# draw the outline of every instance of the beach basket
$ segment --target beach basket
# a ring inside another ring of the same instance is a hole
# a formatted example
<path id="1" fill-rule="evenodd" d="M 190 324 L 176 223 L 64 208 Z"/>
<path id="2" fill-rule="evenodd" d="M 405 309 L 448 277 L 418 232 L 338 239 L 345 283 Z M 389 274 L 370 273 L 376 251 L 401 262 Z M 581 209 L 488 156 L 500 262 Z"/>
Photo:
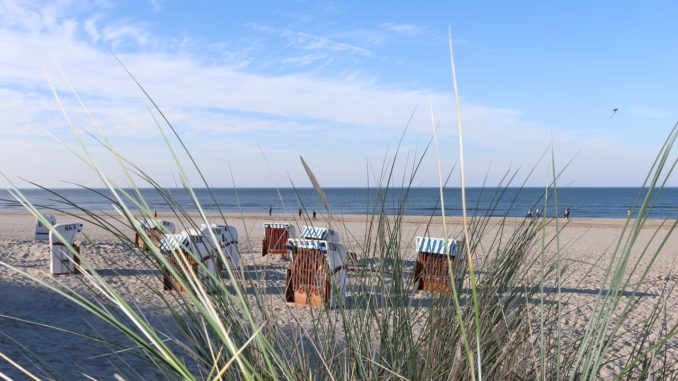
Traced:
<path id="1" fill-rule="evenodd" d="M 139 221 L 139 227 L 145 231 L 151 241 L 157 248 L 159 246 L 162 235 L 168 233 L 173 235 L 176 231 L 176 226 L 173 222 L 156 219 L 145 218 Z M 139 248 L 140 250 L 145 251 L 149 249 L 137 230 L 135 233 L 135 246 Z"/>
<path id="2" fill-rule="evenodd" d="M 316 234 L 305 234 L 312 232 L 305 227 L 303 234 L 304 238 L 287 240 L 288 255 L 292 258 L 292 263 L 287 270 L 286 279 L 285 297 L 287 302 L 316 306 L 323 306 L 336 307 L 340 302 L 345 305 L 345 295 L 347 279 L 346 266 L 347 255 L 345 247 L 340 243 L 338 235 L 328 229 L 320 228 L 312 228 Z"/>
<path id="3" fill-rule="evenodd" d="M 37 219 L 35 237 L 35 241 L 49 241 L 49 227 L 43 224 L 40 219 Z M 56 220 L 57 222 L 56 216 L 52 215 L 47 215 L 43 217 L 49 222 L 49 224 L 52 226 L 56 225 Z"/>
<path id="4" fill-rule="evenodd" d="M 439 239 L 440 238 L 416 237 L 417 255 L 417 259 L 414 272 L 414 279 L 416 290 L 422 290 L 430 292 L 449 292 L 451 289 L 448 262 L 448 258 L 451 259 L 456 289 L 459 293 L 462 289 L 466 266 L 463 255 L 463 246 L 460 241 Z"/>
<path id="5" fill-rule="evenodd" d="M 215 279 L 220 279 L 217 269 L 217 251 L 210 242 L 209 238 L 205 238 L 202 234 L 192 231 L 179 234 L 164 234 L 161 238 L 159 246 L 161 253 L 165 255 L 171 267 L 175 271 L 178 276 L 184 276 L 192 272 L 208 292 L 214 292 L 217 288 L 214 283 Z M 163 290 L 175 290 L 181 292 L 185 291 L 184 287 L 176 276 L 172 272 L 170 268 L 163 269 Z M 187 277 L 183 279 L 188 286 L 193 282 Z"/>
<path id="6" fill-rule="evenodd" d="M 227 260 L 230 261 L 232 267 L 237 269 L 240 265 L 239 259 L 238 242 L 238 230 L 233 226 L 211 224 L 211 228 Z M 216 252 L 216 263 L 218 271 L 222 271 L 225 269 L 225 265 L 220 255 Z M 201 224 L 201 228 L 203 237 L 208 240 L 212 239 L 210 233 L 205 224 Z"/>
<path id="7" fill-rule="evenodd" d="M 262 241 L 262 256 L 266 256 L 268 254 L 275 254 L 280 255 L 284 258 L 287 258 L 288 254 L 287 245 L 288 239 L 296 237 L 296 231 L 294 226 L 286 223 L 264 223 L 264 237 Z"/>
<path id="8" fill-rule="evenodd" d="M 51 231 L 49 232 L 50 254 L 50 271 L 52 275 L 69 274 L 80 273 L 80 254 L 81 256 L 80 246 L 74 242 L 77 234 L 83 230 L 83 223 L 73 223 L 69 224 L 54 225 L 54 229 L 58 235 Z M 67 245 L 71 246 L 75 252 L 69 249 Z"/>

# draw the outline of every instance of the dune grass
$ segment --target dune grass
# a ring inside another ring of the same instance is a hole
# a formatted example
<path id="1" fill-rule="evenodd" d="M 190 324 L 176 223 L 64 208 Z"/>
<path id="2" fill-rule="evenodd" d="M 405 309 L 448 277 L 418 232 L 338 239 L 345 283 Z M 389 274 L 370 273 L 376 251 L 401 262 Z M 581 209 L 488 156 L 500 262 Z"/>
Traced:
<path id="1" fill-rule="evenodd" d="M 267 279 L 249 274 L 245 267 L 233 268 L 213 234 L 209 240 L 226 266 L 223 274 L 202 281 L 178 252 L 168 256 L 153 245 L 146 231 L 136 222 L 138 217 L 154 215 L 139 190 L 142 185 L 158 190 L 180 229 L 197 229 L 200 224 L 229 223 L 219 209 L 216 219 L 206 213 L 194 191 L 195 186 L 209 188 L 209 183 L 174 128 L 144 88 L 140 85 L 186 192 L 192 196 L 192 205 L 183 205 L 138 166 L 122 157 L 101 131 L 92 135 L 116 160 L 127 182 L 121 186 L 101 170 L 88 142 L 78 135 L 81 151 L 77 154 L 99 177 L 117 213 L 108 215 L 91 211 L 63 198 L 61 211 L 112 233 L 114 239 L 158 275 L 158 282 L 147 285 L 166 310 L 162 319 L 148 315 L 143 301 L 123 295 L 120 286 L 111 285 L 84 257 L 81 265 L 85 272 L 78 287 L 33 276 L 2 261 L 0 265 L 24 276 L 80 306 L 119 332 L 125 341 L 104 337 L 90 337 L 109 346 L 122 378 L 140 377 L 120 353 L 142 359 L 160 378 L 193 380 L 362 379 L 448 380 L 453 379 L 564 379 L 575 380 L 600 378 L 602 368 L 615 357 L 614 344 L 631 334 L 638 339 L 614 377 L 618 379 L 657 379 L 676 376 L 678 361 L 668 346 L 678 332 L 677 327 L 663 325 L 674 286 L 667 279 L 648 319 L 629 333 L 620 329 L 634 312 L 651 267 L 678 223 L 674 220 L 664 221 L 647 243 L 638 239 L 651 211 L 676 164 L 671 155 L 678 129 L 673 128 L 650 170 L 634 210 L 636 218 L 628 219 L 604 272 L 595 304 L 581 319 L 583 330 L 577 335 L 562 323 L 567 314 L 583 314 L 567 310 L 570 296 L 561 292 L 563 280 L 573 274 L 566 272 L 559 235 L 567 224 L 546 216 L 512 222 L 483 215 L 467 216 L 464 198 L 462 231 L 444 228 L 446 237 L 462 239 L 469 273 L 462 289 L 457 289 L 451 275 L 452 292 L 423 295 L 412 290 L 412 264 L 406 254 L 414 237 L 403 229 L 407 198 L 430 146 L 410 160 L 411 169 L 400 176 L 395 170 L 402 161 L 399 148 L 384 163 L 379 173 L 369 176 L 377 195 L 360 241 L 352 243 L 359 259 L 349 268 L 350 304 L 308 310 L 309 325 L 279 322 L 270 306 L 272 296 L 264 294 Z M 301 161 L 329 216 L 328 224 L 346 238 L 354 235 L 333 211 L 309 163 Z M 10 359 L 3 355 L 4 362 L 21 374 L 33 377 L 51 377 L 39 359 Z M 541 201 L 544 210 L 558 210 L 556 155 L 551 151 L 552 178 Z M 157 288 L 164 268 L 169 268 L 186 292 L 163 292 Z M 6 177 L 14 197 L 46 225 L 41 205 L 35 205 Z M 495 205 L 502 201 L 518 175 L 509 172 L 502 183 L 493 189 Z M 243 259 L 253 264 L 256 244 L 247 238 L 240 243 Z M 150 249 L 142 252 L 134 248 L 131 232 L 139 234 Z M 438 202 L 444 212 L 443 190 L 447 183 L 439 170 L 441 194 Z M 397 213 L 385 213 L 397 194 Z M 193 171 L 203 182 L 194 186 L 189 180 Z M 436 124 L 431 111 L 434 131 L 430 144 L 436 145 Z M 306 215 L 295 223 L 313 225 Z M 459 263 L 449 262 L 450 275 Z M 181 265 L 177 268 L 169 266 L 170 258 Z M 452 61 L 455 95 L 458 88 Z M 189 168 L 182 165 L 182 157 L 188 158 Z M 463 172 L 463 144 L 459 165 Z M 430 222 L 419 228 L 428 232 Z"/>

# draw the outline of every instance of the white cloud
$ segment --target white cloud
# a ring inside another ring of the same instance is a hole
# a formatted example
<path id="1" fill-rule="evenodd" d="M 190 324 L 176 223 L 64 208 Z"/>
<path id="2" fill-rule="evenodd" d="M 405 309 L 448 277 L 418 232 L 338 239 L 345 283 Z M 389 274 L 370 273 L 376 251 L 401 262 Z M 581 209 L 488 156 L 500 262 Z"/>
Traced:
<path id="1" fill-rule="evenodd" d="M 281 61 L 284 64 L 289 64 L 302 66 L 306 66 L 322 61 L 330 60 L 332 59 L 322 54 L 304 54 L 306 55 L 297 56 L 286 58 Z"/>
<path id="2" fill-rule="evenodd" d="M 136 88 L 102 43 L 123 47 L 132 42 L 135 48 L 125 49 L 120 58 L 150 93 L 191 148 L 206 172 L 218 186 L 231 184 L 224 165 L 230 161 L 241 185 L 269 186 L 272 181 L 257 147 L 261 145 L 277 173 L 289 172 L 295 181 L 307 184 L 297 158 L 301 154 L 314 162 L 318 177 L 325 186 L 362 185 L 366 180 L 363 169 L 356 176 L 356 168 L 364 168 L 367 162 L 380 163 L 387 146 L 393 148 L 413 109 L 418 108 L 407 136 L 405 150 L 421 152 L 431 133 L 431 122 L 427 111 L 429 94 L 441 126 L 440 133 L 442 156 L 448 167 L 456 160 L 456 130 L 452 96 L 447 93 L 385 85 L 359 76 L 320 76 L 311 72 L 276 75 L 251 72 L 235 58 L 227 63 L 212 61 L 179 49 L 163 51 L 153 49 L 165 45 L 143 24 L 123 24 L 107 22 L 103 16 L 85 17 L 81 23 L 55 11 L 45 12 L 0 3 L 0 9 L 11 9 L 12 15 L 25 17 L 18 23 L 0 16 L 0 116 L 0 162 L 4 170 L 52 184 L 61 178 L 77 179 L 89 185 L 97 183 L 93 175 L 83 177 L 84 170 L 60 173 L 61 168 L 74 160 L 72 155 L 45 136 L 48 132 L 68 140 L 70 133 L 47 87 L 41 66 L 46 66 L 77 126 L 89 128 L 87 119 L 51 61 L 56 59 L 103 128 L 130 159 L 138 160 L 164 183 L 171 185 L 175 172 L 156 128 Z M 518 111 L 462 101 L 462 106 L 470 183 L 481 184 L 488 162 L 509 163 L 529 168 L 551 140 L 550 132 L 542 126 L 526 122 Z M 625 149 L 604 135 L 583 138 L 560 131 L 556 133 L 560 154 L 570 158 L 579 149 L 586 161 L 575 173 L 602 173 L 611 160 L 627 154 Z M 309 54 L 296 56 L 297 64 L 309 65 L 323 60 L 327 52 L 342 52 L 359 56 L 373 54 L 365 48 L 328 38 L 292 31 L 252 25 L 258 30 L 279 35 Z M 428 185 L 436 184 L 435 163 L 427 158 L 420 181 Z M 412 33 L 416 28 L 390 24 L 391 29 Z M 636 152 L 634 160 L 642 163 L 643 152 Z M 602 181 L 600 176 L 589 176 L 591 182 Z M 115 168 L 112 162 L 104 160 L 106 168 Z"/>
<path id="3" fill-rule="evenodd" d="M 425 31 L 427 29 L 422 26 L 411 24 L 399 23 L 395 23 L 390 22 L 386 23 L 381 23 L 380 27 L 385 30 L 399 34 L 410 36 L 417 36 L 422 35 Z"/>
<path id="4" fill-rule="evenodd" d="M 99 41 L 100 40 L 100 36 L 99 32 L 96 27 L 97 17 L 92 17 L 85 22 L 84 27 L 91 41 L 95 43 Z"/>
<path id="5" fill-rule="evenodd" d="M 276 35 L 286 40 L 289 46 L 296 47 L 305 50 L 315 50 L 346 53 L 361 56 L 369 56 L 373 54 L 369 49 L 353 44 L 334 40 L 326 37 L 293 30 L 285 28 L 281 29 L 273 28 L 268 26 L 251 23 L 250 26 L 257 31 Z"/>
<path id="6" fill-rule="evenodd" d="M 102 32 L 104 39 L 111 43 L 111 47 L 115 48 L 122 44 L 132 41 L 138 46 L 143 48 L 149 45 L 153 40 L 142 25 L 136 24 L 125 24 L 123 25 L 107 25 Z"/>
<path id="7" fill-rule="evenodd" d="M 149 0 L 149 3 L 154 11 L 156 12 L 160 11 L 163 7 L 165 2 L 164 0 Z"/>

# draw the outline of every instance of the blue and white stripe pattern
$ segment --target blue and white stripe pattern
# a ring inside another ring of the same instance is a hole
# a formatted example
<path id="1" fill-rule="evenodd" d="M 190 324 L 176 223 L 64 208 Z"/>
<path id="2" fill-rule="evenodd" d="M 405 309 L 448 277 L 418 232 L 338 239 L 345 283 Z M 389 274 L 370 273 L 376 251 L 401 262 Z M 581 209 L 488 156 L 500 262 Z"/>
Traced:
<path id="1" fill-rule="evenodd" d="M 156 227 L 155 221 L 152 219 L 148 218 L 144 218 L 141 220 L 139 220 L 140 225 L 145 229 L 148 230 L 152 229 Z"/>
<path id="2" fill-rule="evenodd" d="M 185 234 L 164 234 L 161 238 L 159 248 L 161 252 L 172 252 L 177 250 L 181 250 L 184 248 L 188 248 L 190 244 L 190 237 Z"/>
<path id="3" fill-rule="evenodd" d="M 302 237 L 307 239 L 326 240 L 328 233 L 329 229 L 322 227 L 314 227 L 304 226 L 302 233 Z"/>
<path id="4" fill-rule="evenodd" d="M 263 224 L 264 228 L 278 228 L 289 229 L 289 224 L 285 223 L 265 223 Z"/>
<path id="5" fill-rule="evenodd" d="M 325 241 L 314 240 L 296 239 L 288 239 L 287 246 L 287 250 L 293 250 L 294 247 L 297 247 L 311 249 L 316 249 L 325 252 L 327 251 L 327 242 Z"/>
<path id="6" fill-rule="evenodd" d="M 144 218 L 137 221 L 144 229 L 149 230 L 156 229 L 160 226 L 164 226 L 167 230 L 174 231 L 174 225 L 172 222 L 159 219 Z"/>
<path id="7" fill-rule="evenodd" d="M 456 257 L 458 249 L 458 241 L 450 239 L 446 241 L 446 240 L 439 238 L 420 237 L 416 237 L 417 251 L 419 253 L 425 253 L 445 255 L 449 255 L 453 257 Z"/>

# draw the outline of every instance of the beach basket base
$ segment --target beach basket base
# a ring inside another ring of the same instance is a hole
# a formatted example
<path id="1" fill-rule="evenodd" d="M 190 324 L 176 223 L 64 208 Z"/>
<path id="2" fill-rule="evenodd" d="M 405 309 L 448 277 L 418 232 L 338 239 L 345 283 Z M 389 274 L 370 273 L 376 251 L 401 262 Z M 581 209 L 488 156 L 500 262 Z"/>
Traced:
<path id="1" fill-rule="evenodd" d="M 169 269 L 165 268 L 163 271 L 163 290 L 168 291 L 175 291 L 182 292 L 185 290 L 178 281 L 176 277 L 173 276 Z M 177 268 L 173 259 L 171 257 L 169 260 L 171 265 L 175 268 Z"/>
<path id="2" fill-rule="evenodd" d="M 226 270 L 226 266 L 224 262 L 219 255 L 215 255 L 215 263 L 217 271 L 218 272 L 222 272 Z M 226 255 L 226 259 L 228 262 L 232 270 L 236 273 L 237 273 L 237 269 L 228 255 Z"/>
<path id="3" fill-rule="evenodd" d="M 171 271 L 168 269 L 164 269 L 163 274 L 163 289 L 167 291 L 172 291 L 184 292 L 185 290 L 180 283 L 176 277 L 172 275 Z M 184 256 L 193 270 L 197 272 L 198 266 L 193 257 L 189 254 L 181 252 Z M 167 259 L 169 260 L 170 264 L 177 272 L 181 273 L 181 267 L 178 265 L 173 257 L 171 257 Z"/>
<path id="4" fill-rule="evenodd" d="M 80 266 L 80 259 L 81 247 L 79 244 L 73 243 L 72 245 L 76 253 L 73 257 L 73 271 L 60 272 L 56 273 L 52 273 L 52 275 L 60 275 L 75 274 L 79 274 L 81 273 Z M 72 261 L 69 259 L 65 259 L 61 261 L 65 264 Z"/>
<path id="5" fill-rule="evenodd" d="M 168 268 L 163 269 L 163 290 L 172 291 L 185 292 L 186 290 Z M 182 252 L 182 254 L 195 274 L 200 273 L 200 266 L 190 254 Z M 211 283 L 211 279 L 208 281 L 203 281 L 202 284 L 207 293 L 211 294 L 218 291 L 217 287 Z M 168 258 L 171 267 L 181 275 L 182 273 L 181 267 L 177 264 L 174 257 Z M 216 274 L 213 274 L 218 277 L 218 272 L 216 269 L 216 263 L 215 264 L 215 269 Z M 212 260 L 216 261 L 216 257 L 212 256 Z"/>
<path id="6" fill-rule="evenodd" d="M 416 290 L 421 290 L 429 292 L 451 292 L 450 278 L 448 274 L 448 261 L 446 255 L 441 255 L 426 253 L 419 253 L 415 267 L 414 275 L 414 279 Z M 455 279 L 457 289 L 458 293 L 461 286 L 460 279 Z M 455 260 L 452 260 L 454 268 L 455 266 Z"/>
<path id="7" fill-rule="evenodd" d="M 292 265 L 287 269 L 285 297 L 287 302 L 292 303 L 317 307 L 329 305 L 330 287 L 330 283 L 326 269 L 325 258 L 319 250 L 309 249 L 297 249 Z"/>
<path id="8" fill-rule="evenodd" d="M 291 303 L 302 305 L 308 305 L 312 307 L 321 307 L 329 304 L 329 299 L 326 295 L 329 294 L 329 283 L 328 281 L 325 293 L 323 292 L 325 295 L 320 294 L 309 291 L 299 290 L 295 290 L 291 287 L 286 287 L 286 302 Z"/>
<path id="9" fill-rule="evenodd" d="M 153 229 L 147 232 L 151 241 L 155 246 L 155 247 L 159 247 L 161 238 L 163 234 L 159 229 Z M 149 250 L 149 249 L 145 242 L 138 233 L 135 233 L 135 246 L 141 250 L 141 251 L 145 251 Z"/>
<path id="10" fill-rule="evenodd" d="M 262 257 L 268 255 L 278 255 L 283 259 L 287 260 L 289 257 L 287 248 L 276 248 L 270 247 L 268 246 L 268 242 L 265 238 L 263 241 L 262 239 Z"/>
<path id="11" fill-rule="evenodd" d="M 323 306 L 327 304 L 327 300 L 320 295 L 306 292 L 302 291 L 295 291 L 294 296 L 294 304 L 307 305 L 314 307 L 319 307 Z"/>
<path id="12" fill-rule="evenodd" d="M 173 277 L 169 271 L 166 271 L 163 275 L 163 289 L 166 291 L 175 291 L 182 292 L 186 291 L 184 289 L 174 276 Z"/>

